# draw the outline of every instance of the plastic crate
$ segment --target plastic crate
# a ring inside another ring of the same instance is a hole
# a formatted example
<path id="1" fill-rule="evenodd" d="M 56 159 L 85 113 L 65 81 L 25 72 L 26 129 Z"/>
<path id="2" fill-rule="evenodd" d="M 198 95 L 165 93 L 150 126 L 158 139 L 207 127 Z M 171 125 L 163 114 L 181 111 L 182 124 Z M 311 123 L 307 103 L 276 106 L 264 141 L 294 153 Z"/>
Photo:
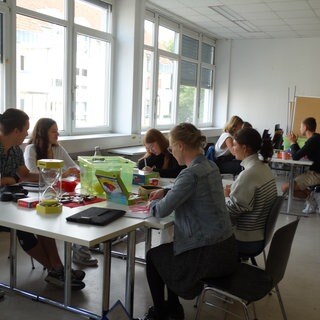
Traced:
<path id="1" fill-rule="evenodd" d="M 78 160 L 80 168 L 80 172 L 81 192 L 95 195 L 100 196 L 105 196 L 105 193 L 99 183 L 95 175 L 96 170 L 113 171 L 120 171 L 121 177 L 123 181 L 126 185 L 128 190 L 131 191 L 132 185 L 133 173 L 133 169 L 136 165 L 136 163 L 132 161 L 122 157 L 118 156 L 101 156 L 97 157 L 91 156 L 78 156 Z"/>

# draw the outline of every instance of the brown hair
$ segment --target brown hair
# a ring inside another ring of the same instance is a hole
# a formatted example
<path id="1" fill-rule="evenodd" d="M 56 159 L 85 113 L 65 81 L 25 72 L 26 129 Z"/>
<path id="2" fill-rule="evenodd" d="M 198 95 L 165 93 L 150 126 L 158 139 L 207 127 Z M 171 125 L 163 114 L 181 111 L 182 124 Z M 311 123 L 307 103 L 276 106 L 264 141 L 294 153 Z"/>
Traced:
<path id="1" fill-rule="evenodd" d="M 234 138 L 237 143 L 241 145 L 245 145 L 251 149 L 253 153 L 255 153 L 259 152 L 263 158 L 264 160 L 262 161 L 267 162 L 268 159 L 272 157 L 273 153 L 273 149 L 271 140 L 269 134 L 266 134 L 265 137 L 261 138 L 261 136 L 258 131 L 252 128 L 242 128 L 235 134 Z"/>
<path id="2" fill-rule="evenodd" d="M 19 109 L 12 108 L 8 108 L 3 114 L 0 114 L 0 123 L 1 131 L 3 135 L 7 135 L 11 133 L 16 128 L 20 131 L 22 131 L 26 123 L 29 119 L 29 116 L 23 111 Z"/>
<path id="3" fill-rule="evenodd" d="M 317 125 L 316 120 L 316 119 L 312 117 L 309 117 L 305 119 L 302 122 L 306 127 L 308 131 L 315 132 L 316 130 Z"/>
<path id="4" fill-rule="evenodd" d="M 164 162 L 162 168 L 163 169 L 167 169 L 169 164 L 169 151 L 168 153 L 167 149 L 169 146 L 169 142 L 167 138 L 163 135 L 161 131 L 157 130 L 158 129 L 150 128 L 146 133 L 144 137 L 143 142 L 145 146 L 152 143 L 157 143 L 159 146 L 161 153 L 164 154 Z M 144 158 L 147 158 L 151 153 L 149 149 L 147 147 L 147 151 L 146 153 L 140 160 Z"/>
<path id="5" fill-rule="evenodd" d="M 243 121 L 240 117 L 236 116 L 232 116 L 228 123 L 226 124 L 224 128 L 224 132 L 228 132 L 229 133 L 233 136 L 235 133 L 237 128 L 243 125 Z"/>
<path id="6" fill-rule="evenodd" d="M 170 131 L 169 135 L 172 142 L 180 141 L 185 144 L 185 145 L 191 149 L 197 149 L 204 148 L 206 144 L 206 137 L 202 135 L 200 130 L 196 128 L 193 124 L 189 123 L 180 123 L 180 124 L 176 126 Z"/>
<path id="7" fill-rule="evenodd" d="M 50 118 L 42 118 L 37 121 L 37 122 L 33 130 L 32 135 L 28 143 L 30 144 L 34 144 L 36 151 L 37 159 L 44 159 L 48 158 L 48 153 L 49 141 L 48 132 L 52 125 L 57 124 L 55 123 L 57 122 Z"/>

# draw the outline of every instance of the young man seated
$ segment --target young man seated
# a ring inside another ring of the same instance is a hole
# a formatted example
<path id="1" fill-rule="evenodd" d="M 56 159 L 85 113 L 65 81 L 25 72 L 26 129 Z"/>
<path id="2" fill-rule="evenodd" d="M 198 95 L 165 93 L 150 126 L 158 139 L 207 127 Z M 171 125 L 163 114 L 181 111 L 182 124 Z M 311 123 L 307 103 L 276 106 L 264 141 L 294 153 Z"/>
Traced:
<path id="1" fill-rule="evenodd" d="M 310 192 L 307 189 L 307 187 L 318 184 L 320 184 L 320 134 L 316 133 L 316 129 L 317 125 L 315 118 L 310 117 L 303 120 L 300 126 L 300 131 L 301 135 L 307 137 L 307 140 L 301 149 L 297 143 L 297 137 L 292 133 L 287 136 L 287 137 L 291 143 L 291 151 L 293 160 L 298 160 L 306 156 L 309 160 L 313 161 L 313 163 L 308 171 L 300 175 L 295 178 L 294 189 L 294 196 L 301 198 L 307 198 Z M 285 192 L 289 189 L 289 184 L 285 182 L 282 186 L 282 191 Z"/>

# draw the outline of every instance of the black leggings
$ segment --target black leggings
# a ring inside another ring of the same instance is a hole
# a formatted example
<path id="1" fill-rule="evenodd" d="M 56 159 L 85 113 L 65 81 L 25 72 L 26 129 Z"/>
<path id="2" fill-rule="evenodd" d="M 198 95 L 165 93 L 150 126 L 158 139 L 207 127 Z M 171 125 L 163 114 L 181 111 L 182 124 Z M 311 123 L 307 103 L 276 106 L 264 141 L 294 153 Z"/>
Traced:
<path id="1" fill-rule="evenodd" d="M 154 265 L 152 260 L 147 253 L 146 262 L 146 272 L 147 278 L 151 293 L 154 305 L 155 311 L 159 316 L 164 316 L 164 301 L 165 303 L 164 292 L 165 284 Z M 178 296 L 174 293 L 167 287 L 168 309 L 173 311 L 177 309 L 180 304 Z"/>

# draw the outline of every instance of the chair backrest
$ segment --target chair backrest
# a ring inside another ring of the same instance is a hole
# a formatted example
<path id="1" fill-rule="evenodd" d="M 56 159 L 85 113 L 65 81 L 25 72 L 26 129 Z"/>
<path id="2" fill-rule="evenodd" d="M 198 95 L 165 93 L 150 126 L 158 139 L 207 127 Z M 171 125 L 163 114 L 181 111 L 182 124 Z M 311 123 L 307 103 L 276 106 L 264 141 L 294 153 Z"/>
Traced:
<path id="1" fill-rule="evenodd" d="M 265 227 L 264 237 L 265 241 L 264 246 L 266 247 L 269 243 L 271 241 L 274 230 L 278 216 L 279 216 L 281 208 L 283 203 L 284 197 L 282 196 L 277 196 L 271 207 L 269 215 L 268 215 Z"/>
<path id="2" fill-rule="evenodd" d="M 278 284 L 282 279 L 284 275 L 287 265 L 290 254 L 291 248 L 296 230 L 300 219 L 296 219 L 296 220 L 280 228 L 275 232 L 273 237 L 271 243 L 266 264 L 266 271 L 271 277 L 273 281 L 274 286 Z"/>

